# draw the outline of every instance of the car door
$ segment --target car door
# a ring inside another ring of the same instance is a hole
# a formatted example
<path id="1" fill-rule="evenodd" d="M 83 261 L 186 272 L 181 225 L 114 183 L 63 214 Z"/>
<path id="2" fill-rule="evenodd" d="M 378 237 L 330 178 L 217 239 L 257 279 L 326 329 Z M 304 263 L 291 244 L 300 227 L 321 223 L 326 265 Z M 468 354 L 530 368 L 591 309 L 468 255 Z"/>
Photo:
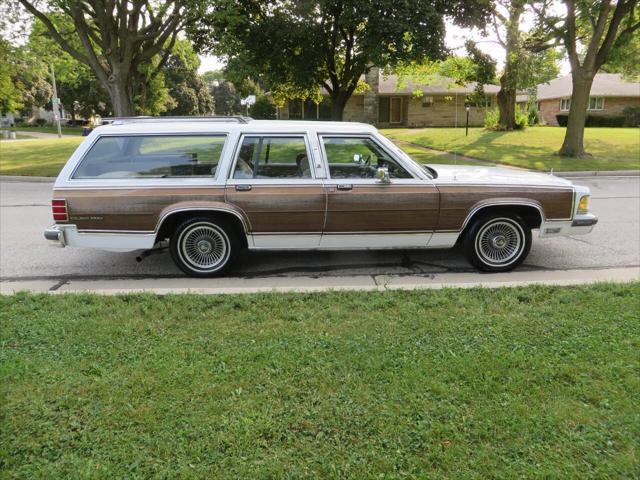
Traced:
<path id="1" fill-rule="evenodd" d="M 245 134 L 240 137 L 235 153 L 235 157 L 226 182 L 225 197 L 227 202 L 236 206 L 245 212 L 250 224 L 252 246 L 260 248 L 318 248 L 325 217 L 326 195 L 321 179 L 316 179 L 307 136 L 302 134 L 289 135 L 273 134 Z"/>
<path id="2" fill-rule="evenodd" d="M 334 248 L 377 248 L 400 247 L 426 247 L 437 224 L 439 201 L 439 192 L 430 180 L 421 178 L 370 134 L 362 135 L 348 135 L 322 134 L 319 139 L 328 167 L 328 177 L 325 183 L 327 194 L 327 216 L 321 242 L 321 247 Z M 390 183 L 384 183 L 376 179 L 378 168 L 387 168 Z"/>

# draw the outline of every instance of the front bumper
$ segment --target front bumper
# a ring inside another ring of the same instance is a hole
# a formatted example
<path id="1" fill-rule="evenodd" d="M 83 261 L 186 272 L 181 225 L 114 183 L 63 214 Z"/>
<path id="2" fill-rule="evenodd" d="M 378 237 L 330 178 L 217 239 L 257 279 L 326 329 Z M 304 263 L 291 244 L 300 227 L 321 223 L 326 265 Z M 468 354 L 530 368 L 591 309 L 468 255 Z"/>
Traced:
<path id="1" fill-rule="evenodd" d="M 597 224 L 598 220 L 594 215 L 589 213 L 584 215 L 576 216 L 572 222 L 572 227 L 592 227 Z"/>
<path id="2" fill-rule="evenodd" d="M 540 227 L 540 237 L 544 238 L 557 236 L 580 235 L 587 234 L 591 232 L 598 221 L 597 217 L 591 213 L 576 215 L 573 220 L 563 221 L 544 221 Z"/>
<path id="3" fill-rule="evenodd" d="M 65 237 L 64 233 L 64 229 L 56 225 L 52 225 L 44 231 L 44 236 L 46 240 L 48 240 L 51 246 L 61 247 L 65 247 L 66 245 Z"/>

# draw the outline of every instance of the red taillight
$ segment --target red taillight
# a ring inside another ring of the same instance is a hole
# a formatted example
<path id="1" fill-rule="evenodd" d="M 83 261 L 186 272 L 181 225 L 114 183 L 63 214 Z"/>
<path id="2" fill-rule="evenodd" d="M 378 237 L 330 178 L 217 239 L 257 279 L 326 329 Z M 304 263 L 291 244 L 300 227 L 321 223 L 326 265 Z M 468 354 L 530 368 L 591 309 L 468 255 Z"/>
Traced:
<path id="1" fill-rule="evenodd" d="M 67 204 L 65 199 L 53 199 L 51 203 L 52 209 L 53 219 L 56 221 L 68 221 L 68 217 Z"/>

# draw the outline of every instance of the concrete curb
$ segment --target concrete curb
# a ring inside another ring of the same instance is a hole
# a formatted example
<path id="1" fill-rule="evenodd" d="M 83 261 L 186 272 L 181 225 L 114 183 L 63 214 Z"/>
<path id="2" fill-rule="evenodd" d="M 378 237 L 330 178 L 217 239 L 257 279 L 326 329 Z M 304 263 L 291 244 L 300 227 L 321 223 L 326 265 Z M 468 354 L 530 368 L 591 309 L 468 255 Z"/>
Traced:
<path id="1" fill-rule="evenodd" d="M 28 176 L 18 176 L 0 175 L 0 181 L 5 182 L 12 182 L 35 183 L 54 183 L 57 177 L 50 177 Z"/>
<path id="2" fill-rule="evenodd" d="M 554 176 L 563 177 L 577 177 L 600 176 L 640 176 L 640 170 L 622 170 L 618 171 L 577 171 L 557 172 L 553 172 Z"/>
<path id="3" fill-rule="evenodd" d="M 640 266 L 599 269 L 519 271 L 495 274 L 463 273 L 443 273 L 424 275 L 351 275 L 335 277 L 267 277 L 247 279 L 234 277 L 206 279 L 182 277 L 171 278 L 80 280 L 59 278 L 32 280 L 0 281 L 0 294 L 12 294 L 22 291 L 37 293 L 94 293 L 103 295 L 137 293 L 171 294 L 176 293 L 227 294 L 275 292 L 367 291 L 412 290 L 451 288 L 471 288 L 476 287 L 493 288 L 536 285 L 579 285 L 603 282 L 634 282 L 640 280 Z"/>

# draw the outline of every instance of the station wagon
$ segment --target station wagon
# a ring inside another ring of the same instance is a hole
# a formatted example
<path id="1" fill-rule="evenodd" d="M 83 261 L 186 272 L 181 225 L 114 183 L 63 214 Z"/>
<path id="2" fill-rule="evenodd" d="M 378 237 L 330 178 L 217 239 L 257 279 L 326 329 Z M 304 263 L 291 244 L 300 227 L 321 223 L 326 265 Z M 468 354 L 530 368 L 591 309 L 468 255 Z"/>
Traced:
<path id="1" fill-rule="evenodd" d="M 216 276 L 226 272 L 242 249 L 290 250 L 297 249 L 443 249 L 459 244 L 470 263 L 483 272 L 511 271 L 525 259 L 532 244 L 532 230 L 538 230 L 541 237 L 589 233 L 598 219 L 588 209 L 589 190 L 553 175 L 481 166 L 424 165 L 415 161 L 370 125 L 342 122 L 258 121 L 242 117 L 210 117 L 206 118 L 139 118 L 117 119 L 92 131 L 70 158 L 55 182 L 52 204 L 54 224 L 45 231 L 45 238 L 60 246 L 89 247 L 113 251 L 149 250 L 167 240 L 171 256 L 180 269 L 191 276 Z"/>

